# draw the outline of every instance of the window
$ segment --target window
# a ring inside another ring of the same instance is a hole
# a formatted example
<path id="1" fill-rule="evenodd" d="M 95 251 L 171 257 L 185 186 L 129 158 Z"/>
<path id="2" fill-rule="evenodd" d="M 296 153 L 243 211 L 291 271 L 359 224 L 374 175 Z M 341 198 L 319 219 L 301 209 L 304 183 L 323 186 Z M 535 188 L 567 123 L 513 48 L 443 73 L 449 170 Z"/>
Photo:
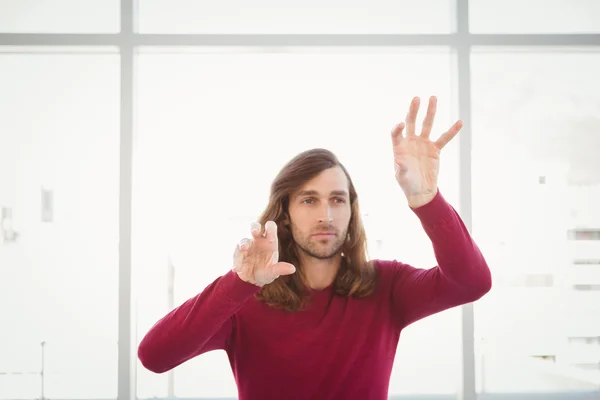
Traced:
<path id="1" fill-rule="evenodd" d="M 473 230 L 493 271 L 496 284 L 491 293 L 475 305 L 478 392 L 560 392 L 597 391 L 600 375 L 585 373 L 576 365 L 589 362 L 588 356 L 569 347 L 569 336 L 600 336 L 599 293 L 574 291 L 571 282 L 579 283 L 581 266 L 573 268 L 571 260 L 588 256 L 571 254 L 571 244 L 565 234 L 579 222 L 597 219 L 597 207 L 583 207 L 578 197 L 595 195 L 600 184 L 599 164 L 596 150 L 599 146 L 600 83 L 595 77 L 600 66 L 600 52 L 584 49 L 495 49 L 475 48 L 472 56 L 473 120 Z M 523 274 L 547 274 L 556 276 L 553 286 L 545 288 L 512 287 L 502 284 L 509 277 Z M 539 354 L 555 357 L 555 361 L 534 359 Z M 600 197 L 589 199 L 589 204 L 600 204 Z M 538 176 L 546 176 L 545 184 L 539 184 Z M 595 363 L 600 361 L 600 354 L 596 353 Z"/>
<path id="2" fill-rule="evenodd" d="M 600 33 L 600 3 L 596 0 L 529 0 L 525 2 L 517 0 L 469 0 L 469 17 L 470 29 L 472 33 L 498 34 L 502 33 L 511 34 L 563 34 Z"/>
<path id="3" fill-rule="evenodd" d="M 120 4 L 119 0 L 0 0 L 0 33 L 117 33 L 120 29 Z"/>
<path id="4" fill-rule="evenodd" d="M 460 57 L 461 72 L 472 61 L 472 93 L 471 105 L 473 149 L 459 160 L 457 140 L 445 151 L 440 185 L 451 204 L 458 205 L 458 164 L 472 172 L 473 185 L 461 181 L 462 195 L 473 193 L 472 223 L 476 239 L 494 271 L 494 290 L 475 305 L 476 372 L 461 364 L 461 351 L 472 351 L 469 340 L 461 350 L 461 313 L 457 308 L 416 323 L 402 334 L 389 394 L 455 395 L 457 387 L 469 390 L 473 371 L 481 398 L 537 392 L 544 398 L 592 397 L 600 391 L 599 297 L 600 159 L 592 150 L 600 148 L 597 72 L 599 68 L 600 1 L 594 0 L 427 0 L 277 1 L 269 0 L 204 2 L 185 0 L 0 0 L 0 151 L 0 278 L 0 312 L 9 329 L 0 329 L 0 398 L 116 399 L 118 382 L 123 389 L 137 380 L 137 398 L 195 395 L 236 397 L 233 379 L 223 353 L 211 353 L 161 376 L 139 367 L 136 376 L 117 374 L 119 103 L 123 94 L 124 115 L 129 115 L 129 60 L 133 53 L 139 70 L 134 71 L 138 141 L 134 142 L 133 257 L 137 300 L 134 306 L 137 339 L 170 308 L 196 293 L 228 267 L 233 246 L 264 206 L 273 174 L 299 147 L 336 145 L 340 136 L 354 140 L 365 132 L 359 150 L 373 159 L 368 169 L 351 146 L 335 148 L 354 176 L 361 198 L 372 257 L 396 257 L 420 267 L 435 264 L 428 241 L 394 185 L 386 148 L 390 127 L 401 117 L 412 94 L 440 96 L 439 129 L 458 118 L 456 98 L 470 100 L 463 90 L 458 97 L 449 86 L 465 89 L 467 82 L 453 71 L 453 48 L 437 49 L 438 45 L 458 45 L 451 33 L 464 32 L 460 45 L 493 45 L 495 49 L 475 48 L 470 59 Z M 252 158 L 237 150 L 250 147 L 250 135 L 227 136 L 232 132 L 250 133 L 265 143 L 289 131 L 274 159 L 257 157 L 258 181 L 241 182 L 240 193 L 253 193 L 243 201 L 222 182 L 232 182 L 245 172 L 230 173 L 212 162 L 216 156 L 242 165 Z M 339 41 L 367 48 L 288 49 L 274 46 L 279 41 L 322 43 L 323 35 L 343 35 Z M 376 48 L 371 35 L 410 35 L 374 39 L 427 45 L 409 50 Z M 207 255 L 202 227 L 214 228 L 221 241 Z M 269 48 L 215 48 L 222 42 L 259 44 L 263 39 Z M 204 49 L 145 48 L 138 58 L 139 46 L 183 44 L 209 47 Z M 124 86 L 120 87 L 119 55 L 102 45 L 117 45 L 124 58 Z M 458 27 L 457 12 L 468 2 L 469 26 Z M 206 185 L 230 193 L 219 198 L 203 195 Z M 121 17 L 140 34 L 120 32 Z M 391 221 L 408 228 L 399 232 L 389 229 Z M 528 41 L 541 43 L 539 48 L 523 48 Z M 132 4 L 133 15 L 120 15 L 121 5 L 126 12 Z M 210 386 L 196 384 L 210 375 Z M 221 218 L 220 210 L 236 210 Z M 40 376 L 43 353 L 45 378 Z M 500 42 L 518 47 L 499 48 Z M 470 325 L 469 307 L 464 322 Z"/>
<path id="5" fill-rule="evenodd" d="M 408 208 L 394 177 L 390 133 L 395 124 L 404 119 L 411 97 L 438 94 L 439 104 L 435 127 L 438 135 L 457 119 L 455 95 L 452 91 L 453 54 L 447 49 L 418 49 L 404 50 L 378 49 L 298 49 L 286 52 L 236 51 L 212 49 L 193 49 L 181 54 L 166 54 L 145 49 L 138 57 L 138 147 L 136 170 L 136 198 L 142 199 L 136 206 L 135 265 L 144 275 L 139 292 L 138 334 L 140 339 L 151 325 L 167 311 L 167 258 L 171 257 L 175 270 L 175 305 L 179 304 L 196 294 L 231 267 L 233 249 L 240 239 L 249 235 L 249 224 L 256 219 L 266 205 L 270 183 L 284 163 L 299 152 L 312 147 L 325 147 L 335 152 L 346 165 L 358 190 L 372 248 L 371 257 L 397 258 L 418 266 L 431 267 L 436 263 L 430 243 L 414 215 Z M 459 380 L 456 366 L 460 361 L 460 313 L 458 308 L 417 323 L 404 332 L 389 393 L 455 393 Z M 237 393 L 225 353 L 215 352 L 203 355 L 179 367 L 174 373 L 174 395 L 182 397 L 234 397 Z M 458 141 L 453 141 L 443 152 L 443 170 L 440 185 L 449 202 L 457 205 Z M 167 392 L 168 378 L 139 372 L 138 379 L 140 397 L 162 396 Z M 430 383 L 433 375 L 436 381 L 435 390 Z"/>
<path id="6" fill-rule="evenodd" d="M 43 386 L 45 398 L 78 399 L 116 398 L 117 389 L 118 211 L 119 127 L 119 56 L 113 53 L 97 54 L 2 53 L 0 48 L 0 150 L 0 203 L 11 220 L 11 229 L 18 234 L 13 241 L 0 241 L 0 313 L 3 317 L 0 342 L 0 395 L 3 399 L 39 398 L 42 386 L 42 355 L 45 361 Z"/>
<path id="7" fill-rule="evenodd" d="M 325 2 L 314 0 L 305 0 L 300 2 L 268 0 L 257 0 L 250 2 L 239 0 L 224 0 L 217 2 L 201 2 L 193 0 L 138 0 L 139 20 L 140 33 L 264 34 L 373 34 L 396 33 L 449 33 L 454 31 L 454 0 L 424 0 L 417 2 L 406 0 L 332 0 Z"/>

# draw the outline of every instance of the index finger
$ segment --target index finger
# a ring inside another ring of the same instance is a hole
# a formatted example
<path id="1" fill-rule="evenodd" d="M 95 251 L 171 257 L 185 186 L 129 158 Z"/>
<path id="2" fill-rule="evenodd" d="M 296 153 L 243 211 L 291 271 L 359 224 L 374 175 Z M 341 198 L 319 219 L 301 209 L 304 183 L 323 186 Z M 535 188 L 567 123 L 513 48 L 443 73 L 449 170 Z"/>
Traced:
<path id="1" fill-rule="evenodd" d="M 415 129 L 416 122 L 416 118 L 418 113 L 420 102 L 419 97 L 414 97 L 410 104 L 409 110 L 407 114 L 405 122 L 406 122 L 407 134 L 406 132 L 407 137 L 416 136 Z"/>
<path id="2" fill-rule="evenodd" d="M 277 226 L 275 222 L 273 221 L 267 221 L 265 225 L 265 236 L 268 241 L 268 242 L 273 243 L 277 242 Z"/>

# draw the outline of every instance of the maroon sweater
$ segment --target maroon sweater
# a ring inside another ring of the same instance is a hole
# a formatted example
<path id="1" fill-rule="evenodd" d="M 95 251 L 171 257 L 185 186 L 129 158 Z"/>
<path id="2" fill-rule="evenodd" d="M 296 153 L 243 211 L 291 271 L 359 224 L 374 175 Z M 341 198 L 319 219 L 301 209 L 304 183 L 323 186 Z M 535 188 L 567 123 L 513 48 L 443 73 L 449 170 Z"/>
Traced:
<path id="1" fill-rule="evenodd" d="M 491 289 L 491 275 L 485 260 L 456 212 L 439 193 L 433 201 L 414 210 L 432 243 L 438 265 L 430 269 L 419 269 L 397 261 L 376 261 L 375 266 L 379 275 L 378 286 L 374 294 L 367 298 L 357 299 L 335 296 L 330 287 L 313 293 L 310 307 L 304 311 L 293 313 L 272 309 L 253 297 L 261 289 L 243 281 L 232 271 L 217 279 L 200 293 L 173 310 L 155 324 L 140 343 L 138 353 L 141 363 L 154 373 L 163 373 L 205 352 L 221 349 L 226 351 L 238 386 L 239 400 L 309 400 L 387 399 L 389 382 L 397 346 L 402 329 L 417 320 L 449 308 L 477 300 Z M 198 388 L 211 377 L 198 377 Z"/>

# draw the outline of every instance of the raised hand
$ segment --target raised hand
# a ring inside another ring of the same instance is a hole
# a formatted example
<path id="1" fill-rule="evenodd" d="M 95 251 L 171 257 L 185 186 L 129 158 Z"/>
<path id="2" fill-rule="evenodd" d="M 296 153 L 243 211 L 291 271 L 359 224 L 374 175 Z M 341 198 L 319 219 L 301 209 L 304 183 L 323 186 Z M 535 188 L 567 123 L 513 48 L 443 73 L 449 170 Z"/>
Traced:
<path id="1" fill-rule="evenodd" d="M 255 222 L 251 227 L 252 238 L 243 239 L 236 247 L 234 254 L 234 270 L 243 281 L 251 283 L 261 287 L 272 282 L 280 276 L 285 275 L 293 274 L 296 270 L 292 264 L 279 261 L 277 226 L 274 221 L 268 221 L 265 225 L 264 233 L 260 224 Z"/>
<path id="2" fill-rule="evenodd" d="M 427 112 L 419 135 L 416 134 L 416 120 L 421 100 L 416 96 L 412 101 L 405 122 L 396 126 L 392 133 L 392 139 L 396 180 L 397 180 L 408 200 L 409 206 L 416 208 L 428 203 L 434 198 L 437 193 L 439 166 L 439 157 L 441 149 L 451 140 L 455 137 L 462 127 L 462 121 L 458 121 L 453 125 L 434 142 L 429 139 L 431 133 L 437 106 L 437 98 L 433 96 L 429 99 Z M 405 127 L 406 131 L 403 136 Z"/>

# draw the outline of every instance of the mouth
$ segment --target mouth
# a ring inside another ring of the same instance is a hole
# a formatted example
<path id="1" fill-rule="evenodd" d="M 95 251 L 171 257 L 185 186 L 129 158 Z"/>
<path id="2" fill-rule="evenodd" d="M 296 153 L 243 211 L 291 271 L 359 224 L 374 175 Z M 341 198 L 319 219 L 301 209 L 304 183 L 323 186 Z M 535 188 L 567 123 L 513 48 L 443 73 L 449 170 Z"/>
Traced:
<path id="1" fill-rule="evenodd" d="M 334 233 L 330 232 L 319 232 L 312 235 L 315 237 L 331 237 L 335 235 Z"/>

